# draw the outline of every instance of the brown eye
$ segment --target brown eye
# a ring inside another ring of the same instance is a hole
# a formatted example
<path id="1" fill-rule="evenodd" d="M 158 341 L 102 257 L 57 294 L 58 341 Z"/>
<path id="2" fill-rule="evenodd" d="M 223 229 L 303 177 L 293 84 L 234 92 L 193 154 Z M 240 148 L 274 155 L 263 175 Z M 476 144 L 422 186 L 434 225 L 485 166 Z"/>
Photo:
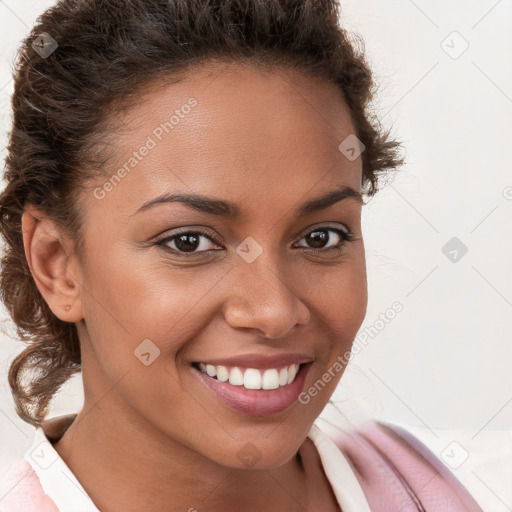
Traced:
<path id="1" fill-rule="evenodd" d="M 200 231 L 181 231 L 179 233 L 159 239 L 155 244 L 159 246 L 163 246 L 165 249 L 177 254 L 182 255 L 188 254 L 192 255 L 211 251 L 216 249 L 212 249 L 211 245 L 215 245 L 212 234 Z"/>
<path id="2" fill-rule="evenodd" d="M 321 227 L 309 232 L 304 238 L 311 249 L 320 251 L 334 249 L 339 249 L 344 246 L 346 242 L 352 241 L 353 235 L 351 232 L 336 228 L 326 227 Z M 338 242 L 329 247 L 328 245 L 333 239 L 335 243 L 338 238 Z M 334 236 L 329 233 L 335 233 L 335 236 Z"/>
<path id="3" fill-rule="evenodd" d="M 213 233 L 191 230 L 184 230 L 172 235 L 163 237 L 155 242 L 155 245 L 162 246 L 164 250 L 171 252 L 179 256 L 187 257 L 210 252 L 218 247 Z M 353 235 L 350 231 L 346 231 L 342 229 L 329 227 L 320 227 L 309 232 L 302 240 L 306 240 L 308 245 L 298 246 L 309 248 L 314 251 L 340 250 L 347 242 L 352 241 Z M 334 245 L 328 245 L 334 241 Z"/>

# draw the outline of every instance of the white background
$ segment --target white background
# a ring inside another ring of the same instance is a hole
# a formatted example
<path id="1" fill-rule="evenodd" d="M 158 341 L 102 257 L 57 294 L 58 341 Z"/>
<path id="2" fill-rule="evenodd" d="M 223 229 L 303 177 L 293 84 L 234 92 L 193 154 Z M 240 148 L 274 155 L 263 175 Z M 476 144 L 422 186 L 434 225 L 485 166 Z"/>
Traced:
<path id="1" fill-rule="evenodd" d="M 512 30 L 512 1 L 456 1 L 396 0 L 388 2 L 343 0 L 343 25 L 363 35 L 368 56 L 380 85 L 377 107 L 383 121 L 405 145 L 407 165 L 362 209 L 369 284 L 369 308 L 361 332 L 373 325 L 379 332 L 369 337 L 343 378 L 334 398 L 355 400 L 374 416 L 429 429 L 470 429 L 474 431 L 511 428 L 512 422 L 512 234 Z M 9 97 L 12 91 L 11 67 L 18 42 L 26 35 L 38 14 L 55 2 L 46 0 L 0 0 L 0 148 L 3 161 L 9 125 Z M 29 447 L 34 430 L 16 416 L 6 377 L 9 362 L 23 346 L 3 336 L 0 345 L 0 460 L 23 453 Z M 81 381 L 75 377 L 63 390 L 52 408 L 51 415 L 77 411 L 81 403 Z M 468 248 L 467 254 L 454 263 L 441 250 L 451 238 L 456 237 Z M 377 320 L 398 300 L 404 309 L 383 327 Z M 2 322 L 8 318 L 2 309 Z"/>

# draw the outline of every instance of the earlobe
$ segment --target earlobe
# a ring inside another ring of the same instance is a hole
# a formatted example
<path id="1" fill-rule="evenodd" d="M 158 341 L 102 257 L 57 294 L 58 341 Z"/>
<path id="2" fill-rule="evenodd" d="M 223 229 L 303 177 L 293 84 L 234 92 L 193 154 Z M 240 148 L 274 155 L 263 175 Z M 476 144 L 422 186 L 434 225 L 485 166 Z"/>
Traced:
<path id="1" fill-rule="evenodd" d="M 59 319 L 68 322 L 78 322 L 83 318 L 80 298 L 79 275 L 74 275 L 76 257 L 70 249 L 69 241 L 63 231 L 42 211 L 31 205 L 27 204 L 22 215 L 21 223 L 25 255 L 32 276 L 40 292 L 50 308 Z"/>

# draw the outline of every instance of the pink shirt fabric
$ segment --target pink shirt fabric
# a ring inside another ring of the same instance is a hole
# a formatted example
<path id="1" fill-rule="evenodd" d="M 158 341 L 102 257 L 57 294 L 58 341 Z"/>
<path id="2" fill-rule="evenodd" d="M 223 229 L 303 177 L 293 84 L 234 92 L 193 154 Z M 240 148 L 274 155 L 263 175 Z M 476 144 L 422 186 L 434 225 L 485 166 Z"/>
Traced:
<path id="1" fill-rule="evenodd" d="M 381 512 L 425 512 L 484 512 L 471 495 L 440 460 L 422 443 L 410 433 L 401 427 L 390 423 L 371 421 L 350 432 L 339 429 L 329 435 L 335 444 L 345 455 L 352 466 L 361 485 L 372 511 Z"/>

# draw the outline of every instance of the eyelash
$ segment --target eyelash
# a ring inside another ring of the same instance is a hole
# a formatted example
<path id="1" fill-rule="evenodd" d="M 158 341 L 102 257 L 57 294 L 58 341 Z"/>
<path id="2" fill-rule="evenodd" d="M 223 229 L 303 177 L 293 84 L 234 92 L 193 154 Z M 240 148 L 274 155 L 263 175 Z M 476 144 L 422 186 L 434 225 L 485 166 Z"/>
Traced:
<path id="1" fill-rule="evenodd" d="M 198 254 L 202 254 L 218 250 L 218 249 L 203 251 L 189 252 L 179 251 L 166 246 L 165 244 L 174 240 L 180 236 L 186 234 L 203 236 L 209 239 L 210 241 L 220 245 L 220 242 L 216 240 L 216 237 L 214 233 L 206 231 L 183 230 L 172 235 L 157 239 L 154 245 L 161 246 L 165 250 L 181 257 L 192 257 Z M 313 233 L 320 231 L 332 231 L 338 234 L 342 240 L 340 243 L 333 247 L 323 248 L 309 248 L 310 251 L 317 253 L 325 252 L 333 250 L 342 251 L 344 248 L 347 242 L 352 242 L 354 239 L 354 235 L 350 230 L 345 231 L 339 228 L 335 228 L 328 226 L 322 226 L 314 229 L 305 234 L 301 239 L 305 238 Z M 301 249 L 309 250 L 307 247 L 301 247 Z"/>

